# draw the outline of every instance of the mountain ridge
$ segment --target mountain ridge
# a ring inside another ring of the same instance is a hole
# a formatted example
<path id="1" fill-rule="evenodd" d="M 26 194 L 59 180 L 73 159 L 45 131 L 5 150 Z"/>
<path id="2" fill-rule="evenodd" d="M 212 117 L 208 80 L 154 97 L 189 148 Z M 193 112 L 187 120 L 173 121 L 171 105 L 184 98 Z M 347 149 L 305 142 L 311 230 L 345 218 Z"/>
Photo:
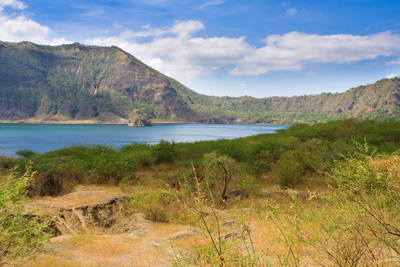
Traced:
<path id="1" fill-rule="evenodd" d="M 154 122 L 217 123 L 278 123 L 317 122 L 348 118 L 375 119 L 398 118 L 400 114 L 400 78 L 383 79 L 373 84 L 356 87 L 342 93 L 326 93 L 304 96 L 256 98 L 246 96 L 240 97 L 218 97 L 202 95 L 191 90 L 172 78 L 166 76 L 146 65 L 135 57 L 115 46 L 109 47 L 88 46 L 77 43 L 68 45 L 54 46 L 39 45 L 29 42 L 13 43 L 0 41 L 0 122 L 58 122 L 127 123 L 138 112 L 145 114 L 146 118 Z"/>

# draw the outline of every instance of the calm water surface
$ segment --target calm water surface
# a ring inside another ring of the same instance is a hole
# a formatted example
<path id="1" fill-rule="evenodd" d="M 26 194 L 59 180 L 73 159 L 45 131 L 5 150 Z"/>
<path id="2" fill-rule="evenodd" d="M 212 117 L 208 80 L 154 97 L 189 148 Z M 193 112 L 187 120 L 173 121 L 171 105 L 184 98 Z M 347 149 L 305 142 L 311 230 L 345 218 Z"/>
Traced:
<path id="1" fill-rule="evenodd" d="M 0 124 L 0 155 L 13 156 L 16 151 L 23 149 L 30 149 L 41 153 L 76 144 L 107 144 L 118 147 L 135 142 L 154 144 L 158 143 L 162 139 L 178 142 L 189 142 L 205 140 L 227 139 L 231 139 L 264 133 L 272 133 L 279 129 L 285 129 L 288 125 L 238 125 L 192 124 L 159 124 L 152 127 L 130 127 L 126 125 L 102 125 L 98 124 L 90 125 L 39 124 Z"/>

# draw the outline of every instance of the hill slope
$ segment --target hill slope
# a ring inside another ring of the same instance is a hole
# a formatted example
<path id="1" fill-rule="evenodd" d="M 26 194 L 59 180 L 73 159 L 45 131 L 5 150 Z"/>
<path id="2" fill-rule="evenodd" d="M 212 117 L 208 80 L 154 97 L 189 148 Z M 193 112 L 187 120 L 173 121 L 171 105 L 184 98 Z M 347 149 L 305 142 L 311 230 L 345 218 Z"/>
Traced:
<path id="1" fill-rule="evenodd" d="M 44 46 L 26 42 L 18 43 L 0 42 L 0 121 L 46 121 L 87 120 L 112 123 L 126 123 L 130 116 L 139 110 L 151 120 L 173 122 L 234 123 L 290 123 L 298 121 L 312 122 L 351 117 L 380 119 L 398 117 L 400 113 L 400 80 L 396 78 L 382 80 L 372 85 L 361 86 L 340 94 L 323 94 L 310 96 L 288 97 L 276 97 L 260 99 L 245 97 L 236 98 L 228 97 L 214 97 L 198 94 L 176 81 L 147 66 L 131 55 L 116 47 L 102 47 L 86 46 L 76 43 L 71 45 L 53 46 Z"/>

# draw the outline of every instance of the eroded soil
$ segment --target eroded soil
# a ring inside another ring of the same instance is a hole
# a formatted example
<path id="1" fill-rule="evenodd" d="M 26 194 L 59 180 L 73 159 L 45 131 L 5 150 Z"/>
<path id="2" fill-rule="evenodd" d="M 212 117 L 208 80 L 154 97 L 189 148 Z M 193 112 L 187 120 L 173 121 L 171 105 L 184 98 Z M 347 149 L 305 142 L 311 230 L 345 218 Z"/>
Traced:
<path id="1" fill-rule="evenodd" d="M 131 212 L 126 202 L 126 196 L 118 187 L 77 186 L 74 192 L 63 196 L 54 198 L 48 197 L 32 200 L 25 204 L 29 210 L 34 210 L 39 214 L 56 218 L 56 236 L 46 246 L 44 252 L 35 259 L 28 262 L 24 266 L 171 266 L 174 256 L 174 249 L 181 250 L 188 246 L 188 242 L 193 242 L 200 237 L 199 231 L 191 227 L 179 224 L 169 223 L 155 223 L 143 218 L 143 214 Z"/>

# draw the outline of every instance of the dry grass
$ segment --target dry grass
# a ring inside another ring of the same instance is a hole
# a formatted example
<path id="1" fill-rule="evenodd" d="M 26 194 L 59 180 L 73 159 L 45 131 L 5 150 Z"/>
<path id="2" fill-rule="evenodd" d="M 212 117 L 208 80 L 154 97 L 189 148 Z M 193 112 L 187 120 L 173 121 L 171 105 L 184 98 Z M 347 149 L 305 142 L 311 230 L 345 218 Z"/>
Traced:
<path id="1" fill-rule="evenodd" d="M 84 235 L 72 235 L 49 243 L 45 254 L 30 262 L 25 266 L 53 266 L 56 261 L 58 266 L 171 266 L 174 255 L 185 258 L 200 259 L 210 247 L 210 241 L 201 224 L 197 224 L 197 231 L 187 225 L 196 225 L 188 219 L 185 226 L 181 217 L 178 224 L 176 218 L 168 223 L 160 223 L 147 221 L 142 218 L 134 224 L 139 230 L 131 235 L 105 235 L 101 228 L 91 229 Z M 216 210 L 221 228 L 221 235 L 235 234 L 226 240 L 230 250 L 226 253 L 226 261 L 237 262 L 238 258 L 248 255 L 245 246 L 253 246 L 259 260 L 258 265 L 268 264 L 277 265 L 282 264 L 287 256 L 289 248 L 282 240 L 278 227 L 287 223 L 284 217 L 280 217 L 274 222 L 266 218 L 265 200 L 271 197 L 279 204 L 283 213 L 288 214 L 292 213 L 290 196 L 278 186 L 272 186 L 261 192 L 261 196 L 257 195 L 241 199 L 224 208 Z M 46 198 L 39 200 L 52 205 L 68 205 L 94 202 L 114 194 L 121 194 L 121 189 L 113 187 L 79 186 L 74 193 L 58 198 Z M 162 186 L 153 181 L 149 181 L 152 186 L 144 185 L 129 186 L 130 193 L 153 194 L 166 190 L 164 185 Z M 297 243 L 291 248 L 301 265 L 309 262 L 313 250 L 301 243 Z M 178 204 L 166 207 L 173 214 L 187 214 L 184 206 Z M 305 209 L 312 209 L 314 206 L 306 201 L 309 192 L 304 192 L 300 194 Z M 248 226 L 251 240 L 247 234 L 242 241 L 240 234 L 244 224 Z M 207 222 L 213 222 L 213 215 L 209 213 L 206 217 Z M 311 231 L 315 227 L 311 223 L 304 226 Z M 174 239 L 177 233 L 191 233 Z M 151 172 L 144 172 L 143 177 L 152 176 Z M 213 235 L 217 235 L 215 221 L 213 227 Z M 204 211 L 209 211 L 206 206 Z M 207 263 L 202 259 L 203 264 Z M 96 192 L 91 194 L 87 192 Z"/>
<path id="2" fill-rule="evenodd" d="M 29 262 L 24 266 L 168 266 L 170 260 L 169 256 L 165 252 L 165 244 L 162 244 L 163 247 L 159 247 L 158 243 L 147 238 L 134 238 L 126 236 L 98 236 L 76 235 L 63 242 L 49 245 L 48 253 L 41 256 L 36 259 Z"/>
<path id="3" fill-rule="evenodd" d="M 84 266 L 80 263 L 76 262 L 72 262 L 71 260 L 65 259 L 61 257 L 52 255 L 42 255 L 37 258 L 31 261 L 24 265 L 22 266 L 31 267 L 55 267 L 53 266 L 62 267 L 79 267 Z"/>
<path id="4" fill-rule="evenodd" d="M 85 236 L 77 235 L 73 235 L 70 241 L 72 245 L 79 247 L 79 251 L 90 254 L 98 254 L 104 256 L 116 256 L 123 255 L 129 252 L 132 245 L 132 238 L 121 236 L 91 236 L 83 235 Z"/>
<path id="5" fill-rule="evenodd" d="M 53 266 L 56 261 L 58 266 L 171 266 L 174 255 L 195 259 L 199 259 L 210 244 L 209 238 L 203 234 L 199 234 L 205 229 L 196 231 L 184 225 L 176 223 L 155 223 L 147 222 L 137 226 L 149 229 L 134 237 L 117 235 L 113 236 L 107 236 L 101 233 L 100 228 L 95 235 L 73 235 L 63 241 L 56 241 L 49 245 L 49 249 L 46 255 L 41 256 L 35 260 L 25 266 Z M 247 200 L 250 208 L 230 208 L 217 211 L 221 225 L 221 234 L 240 233 L 241 226 L 239 221 L 244 220 L 245 224 L 249 226 L 252 244 L 259 260 L 259 265 L 267 264 L 278 265 L 283 263 L 288 251 L 288 246 L 283 242 L 279 241 L 279 231 L 276 224 L 262 216 L 259 210 L 251 207 L 261 207 L 262 199 L 255 198 Z M 227 262 L 236 260 L 241 255 L 247 255 L 244 244 L 238 234 L 232 239 L 227 239 L 228 244 L 235 244 L 233 248 L 225 254 Z M 301 265 L 309 262 L 312 250 L 299 243 L 292 248 Z M 290 203 L 288 195 L 279 197 L 280 201 L 288 203 L 281 206 L 285 209 L 290 210 Z M 196 234 L 170 239 L 177 233 L 191 231 Z M 284 224 L 284 217 L 280 218 L 279 226 Z M 250 245 L 249 237 L 245 236 L 246 244 Z M 313 225 L 307 225 L 311 230 Z M 211 216 L 206 220 L 212 220 Z"/>

